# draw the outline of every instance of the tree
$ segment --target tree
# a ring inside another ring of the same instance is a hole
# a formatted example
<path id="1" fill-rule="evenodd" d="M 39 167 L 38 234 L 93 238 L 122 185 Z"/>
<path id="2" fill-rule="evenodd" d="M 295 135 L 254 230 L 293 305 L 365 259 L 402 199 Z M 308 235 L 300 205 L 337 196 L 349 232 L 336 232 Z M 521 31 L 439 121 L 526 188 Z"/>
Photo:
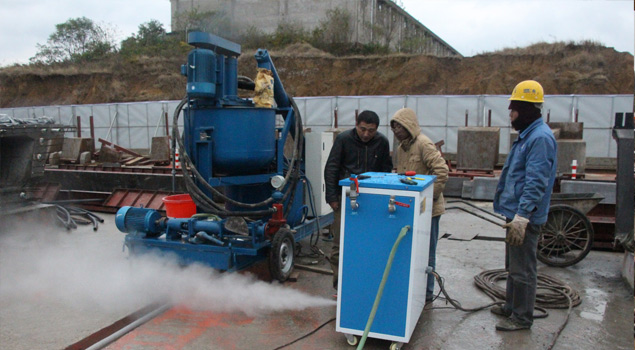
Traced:
<path id="1" fill-rule="evenodd" d="M 73 62 L 77 62 L 99 58 L 105 55 L 116 51 L 116 46 L 111 34 L 103 28 L 97 25 L 91 20 L 85 17 L 70 19 L 63 23 L 56 25 L 56 31 L 50 35 L 45 45 L 37 44 L 38 51 L 36 55 L 29 60 L 34 63 L 39 62 L 48 64 L 68 61 Z"/>
<path id="2" fill-rule="evenodd" d="M 166 43 L 166 32 L 162 24 L 157 20 L 153 20 L 141 24 L 136 35 L 134 34 L 122 41 L 120 52 L 123 56 L 144 55 L 151 55 L 161 52 Z"/>

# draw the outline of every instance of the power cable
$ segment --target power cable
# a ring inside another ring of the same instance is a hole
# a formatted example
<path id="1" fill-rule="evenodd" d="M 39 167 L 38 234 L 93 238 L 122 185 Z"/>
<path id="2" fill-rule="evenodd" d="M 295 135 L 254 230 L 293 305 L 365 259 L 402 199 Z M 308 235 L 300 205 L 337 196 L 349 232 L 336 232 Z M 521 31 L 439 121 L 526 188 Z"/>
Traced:
<path id="1" fill-rule="evenodd" d="M 308 333 L 288 343 L 278 347 L 272 350 L 277 350 L 282 349 L 291 345 L 317 332 L 317 331 L 325 326 L 330 323 L 336 320 L 336 318 L 332 318 L 322 324 L 315 329 Z"/>

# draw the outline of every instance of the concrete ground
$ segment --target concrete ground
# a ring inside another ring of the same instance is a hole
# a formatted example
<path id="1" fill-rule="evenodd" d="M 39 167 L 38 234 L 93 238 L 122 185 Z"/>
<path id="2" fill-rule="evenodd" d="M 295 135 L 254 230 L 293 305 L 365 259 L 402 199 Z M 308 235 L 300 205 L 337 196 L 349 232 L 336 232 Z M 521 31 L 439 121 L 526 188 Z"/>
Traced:
<path id="1" fill-rule="evenodd" d="M 173 307 L 110 344 L 107 349 L 276 349 L 312 333 L 284 349 L 352 349 L 342 334 L 335 331 L 335 306 L 330 275 L 298 269 L 298 280 L 280 286 L 247 279 L 220 279 L 214 274 L 200 285 L 186 279 L 189 270 L 174 272 L 163 266 L 156 270 L 147 266 L 133 268 L 131 276 L 125 271 L 131 266 L 121 249 L 124 235 L 115 228 L 114 216 L 104 214 L 105 221 L 96 233 L 88 226 L 68 233 L 50 225 L 35 227 L 28 225 L 0 234 L 0 344 L 7 349 L 62 349 L 166 294 L 156 292 L 168 289 L 197 300 L 191 304 L 186 297 L 178 306 Z M 623 253 L 592 251 L 579 264 L 565 268 L 552 268 L 539 263 L 539 272 L 559 279 L 578 291 L 583 303 L 572 310 L 568 324 L 558 339 L 554 349 L 633 349 L 633 292 L 620 275 Z M 547 349 L 565 319 L 567 310 L 550 310 L 547 318 L 536 320 L 531 330 L 510 333 L 498 332 L 494 327 L 499 318 L 487 310 L 468 313 L 451 308 L 441 298 L 422 313 L 411 340 L 402 349 Z M 445 280 L 447 292 L 467 309 L 492 302 L 473 284 L 473 277 L 482 271 L 503 268 L 504 244 L 499 241 L 469 238 L 474 235 L 481 237 L 503 237 L 501 228 L 463 212 L 452 210 L 443 215 L 437 254 L 437 271 Z M 326 259 L 310 255 L 308 240 L 304 240 L 301 252 L 306 255 L 297 258 L 296 263 L 329 269 Z M 369 338 L 364 349 L 388 349 L 391 342 Z M 328 255 L 331 243 L 320 239 L 318 245 Z M 475 202 L 480 206 L 491 209 L 491 202 Z M 293 310 L 294 305 L 307 305 L 304 309 Z M 307 295 L 287 294 L 300 290 Z M 194 278 L 205 279 L 204 275 L 193 274 Z"/>

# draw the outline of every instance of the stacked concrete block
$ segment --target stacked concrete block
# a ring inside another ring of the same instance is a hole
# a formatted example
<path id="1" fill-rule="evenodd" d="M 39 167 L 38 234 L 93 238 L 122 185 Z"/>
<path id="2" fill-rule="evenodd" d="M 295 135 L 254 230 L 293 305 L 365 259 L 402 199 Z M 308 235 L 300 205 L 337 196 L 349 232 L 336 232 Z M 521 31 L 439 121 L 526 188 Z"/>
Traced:
<path id="1" fill-rule="evenodd" d="M 493 171 L 497 163 L 498 159 L 500 135 L 500 128 L 494 127 L 462 127 L 458 130 L 457 153 L 457 170 Z"/>
<path id="2" fill-rule="evenodd" d="M 547 124 L 554 130 L 559 130 L 559 137 L 557 137 L 557 143 L 558 147 L 557 158 L 558 165 L 557 170 L 558 175 L 567 174 L 571 174 L 573 161 L 575 160 L 577 165 L 577 174 L 580 175 L 585 173 L 586 165 L 586 142 L 583 138 L 583 123 L 569 122 L 551 122 Z"/>
<path id="3" fill-rule="evenodd" d="M 64 139 L 60 160 L 64 161 L 73 162 L 78 162 L 81 154 L 84 152 L 93 152 L 93 140 L 90 138 L 83 138 L 71 137 Z"/>

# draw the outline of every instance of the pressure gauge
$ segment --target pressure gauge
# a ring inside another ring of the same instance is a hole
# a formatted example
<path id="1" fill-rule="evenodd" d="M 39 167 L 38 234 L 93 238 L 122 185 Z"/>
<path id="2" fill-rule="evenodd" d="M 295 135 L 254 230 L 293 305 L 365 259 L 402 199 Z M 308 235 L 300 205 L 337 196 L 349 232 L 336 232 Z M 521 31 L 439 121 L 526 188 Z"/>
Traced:
<path id="1" fill-rule="evenodd" d="M 272 187 L 279 190 L 280 189 L 284 186 L 285 182 L 285 180 L 283 176 L 279 175 L 274 175 L 270 180 Z"/>

